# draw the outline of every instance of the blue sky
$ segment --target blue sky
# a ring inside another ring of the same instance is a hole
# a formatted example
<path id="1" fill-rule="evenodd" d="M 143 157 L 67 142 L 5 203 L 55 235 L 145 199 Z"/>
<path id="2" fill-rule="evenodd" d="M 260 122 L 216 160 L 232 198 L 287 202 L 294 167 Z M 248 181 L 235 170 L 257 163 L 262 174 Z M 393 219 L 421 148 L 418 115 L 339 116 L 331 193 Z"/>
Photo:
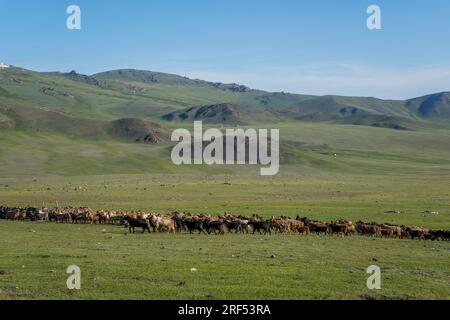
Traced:
<path id="1" fill-rule="evenodd" d="M 41 71 L 75 71 L 88 74 L 111 69 L 132 68 L 175 73 L 212 81 L 235 82 L 266 90 L 314 94 L 335 94 L 392 98 L 407 98 L 450 89 L 450 1 L 446 0 L 314 0 L 305 1 L 295 0 L 114 0 L 57 0 L 49 1 L 0 0 L 0 62 Z M 366 26 L 366 8 L 372 4 L 380 5 L 382 14 L 382 30 L 369 31 Z M 70 31 L 66 27 L 66 8 L 72 4 L 80 5 L 82 13 L 82 29 Z"/>

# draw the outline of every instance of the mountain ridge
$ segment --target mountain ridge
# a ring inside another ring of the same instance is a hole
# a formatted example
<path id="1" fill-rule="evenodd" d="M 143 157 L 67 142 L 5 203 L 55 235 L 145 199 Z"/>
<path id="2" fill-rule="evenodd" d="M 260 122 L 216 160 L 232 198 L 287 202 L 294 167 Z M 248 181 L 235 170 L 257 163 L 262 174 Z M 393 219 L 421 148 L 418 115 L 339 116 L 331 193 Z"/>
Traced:
<path id="1" fill-rule="evenodd" d="M 405 100 L 385 100 L 372 97 L 353 97 L 330 95 L 320 96 L 295 94 L 283 92 L 268 92 L 250 88 L 237 84 L 227 84 L 187 78 L 179 75 L 133 69 L 118 69 L 89 75 L 85 75 L 72 71 L 67 73 L 55 72 L 39 72 L 11 66 L 0 70 L 0 128 L 12 130 L 19 128 L 36 129 L 36 121 L 32 118 L 41 118 L 41 122 L 52 128 L 58 128 L 62 133 L 73 127 L 76 134 L 79 126 L 81 132 L 87 131 L 83 122 L 90 123 L 94 120 L 104 123 L 111 123 L 125 119 L 139 119 L 156 123 L 162 121 L 168 125 L 172 122 L 202 120 L 208 123 L 239 125 L 263 123 L 267 124 L 288 121 L 326 122 L 339 124 L 371 126 L 399 130 L 414 130 L 419 126 L 445 125 L 450 119 L 450 92 L 442 92 Z M 137 128 L 127 128 L 133 132 L 142 132 L 142 122 L 130 121 Z M 146 141 L 145 136 L 132 137 L 136 140 Z M 166 137 L 146 140 L 165 141 Z"/>

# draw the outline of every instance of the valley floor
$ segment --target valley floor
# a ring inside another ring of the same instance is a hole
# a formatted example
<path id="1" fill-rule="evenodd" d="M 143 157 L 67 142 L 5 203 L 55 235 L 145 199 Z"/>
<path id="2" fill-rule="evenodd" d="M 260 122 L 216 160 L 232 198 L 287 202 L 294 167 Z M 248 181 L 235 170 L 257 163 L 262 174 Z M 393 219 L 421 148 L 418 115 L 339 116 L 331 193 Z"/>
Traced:
<path id="1" fill-rule="evenodd" d="M 66 225 L 62 224 L 0 221 L 0 299 L 346 299 L 450 299 L 450 242 L 374 239 L 367 237 L 344 237 L 285 235 L 239 235 L 139 234 L 127 235 L 123 227 L 106 225 Z M 265 178 L 252 175 L 209 175 L 200 173 L 177 175 L 120 175 L 77 177 L 0 178 L 0 202 L 4 205 L 31 205 L 62 206 L 89 206 L 94 209 L 99 208 L 156 211 L 182 210 L 215 214 L 226 211 L 248 214 L 258 213 L 267 217 L 274 215 L 301 215 L 327 220 L 342 218 L 413 225 L 450 230 L 449 179 L 436 175 L 371 175 L 306 173 Z M 68 265 L 78 265 L 82 271 L 82 290 L 70 291 L 66 287 Z M 366 289 L 367 269 L 371 265 L 378 265 L 382 271 L 382 289 L 374 291 Z M 439 212 L 434 214 L 422 213 L 427 210 Z"/>
<path id="2" fill-rule="evenodd" d="M 449 279 L 450 275 L 449 252 L 450 246 L 448 242 L 416 241 L 392 239 L 375 239 L 357 236 L 348 238 L 321 236 L 277 235 L 270 236 L 229 234 L 224 236 L 149 234 L 126 235 L 125 230 L 117 226 L 77 225 L 59 225 L 44 223 L 19 223 L 0 221 L 0 240 L 3 248 L 0 254 L 0 299 L 450 299 Z M 81 269 L 81 291 L 69 291 L 66 286 L 68 265 L 78 265 Z M 378 265 L 382 271 L 381 290 L 368 290 L 366 284 L 368 276 L 366 269 L 371 265 Z"/>
<path id="3" fill-rule="evenodd" d="M 283 215 L 294 217 L 298 215 L 323 220 L 349 219 L 355 222 L 359 220 L 415 225 L 433 229 L 450 229 L 450 176 L 437 174 L 419 173 L 406 175 L 356 174 L 342 174 L 327 172 L 307 172 L 283 173 L 273 177 L 264 177 L 247 173 L 227 175 L 212 175 L 207 172 L 187 174 L 153 174 L 131 175 L 18 178 L 0 178 L 0 205 L 23 206 L 87 206 L 95 210 L 142 210 L 150 212 L 186 211 L 198 214 L 202 213 L 217 214 L 227 211 L 247 215 L 257 214 L 267 217 Z"/>

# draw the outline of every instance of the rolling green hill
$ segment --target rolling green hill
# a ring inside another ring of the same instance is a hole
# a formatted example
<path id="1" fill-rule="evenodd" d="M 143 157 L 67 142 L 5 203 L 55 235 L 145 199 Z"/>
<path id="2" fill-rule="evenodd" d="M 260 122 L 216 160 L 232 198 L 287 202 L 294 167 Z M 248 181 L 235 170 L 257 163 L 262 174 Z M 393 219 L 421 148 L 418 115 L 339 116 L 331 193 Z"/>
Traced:
<path id="1" fill-rule="evenodd" d="M 450 92 L 443 92 L 413 99 L 406 101 L 406 107 L 413 112 L 418 115 L 422 117 L 437 120 L 445 121 L 450 119 Z"/>
<path id="2" fill-rule="evenodd" d="M 44 108 L 57 111 L 72 116 L 87 118 L 117 119 L 121 118 L 138 117 L 160 120 L 162 116 L 178 111 L 185 112 L 190 109 L 218 105 L 233 105 L 233 109 L 244 117 L 248 114 L 255 115 L 256 109 L 261 117 L 254 117 L 253 122 L 273 122 L 274 119 L 291 120 L 339 121 L 343 118 L 358 118 L 362 116 L 373 115 L 391 116 L 397 119 L 425 120 L 450 119 L 449 93 L 441 93 L 405 101 L 384 100 L 373 98 L 330 96 L 315 96 L 284 93 L 273 93 L 250 89 L 242 85 L 215 83 L 168 74 L 136 70 L 118 70 L 101 73 L 90 76 L 78 74 L 74 71 L 67 73 L 41 73 L 13 67 L 0 70 L 0 101 L 2 105 L 11 104 L 25 107 Z"/>
<path id="3" fill-rule="evenodd" d="M 132 173 L 141 171 L 170 170 L 170 130 L 180 126 L 190 128 L 194 120 L 203 120 L 206 125 L 238 125 L 282 129 L 282 164 L 290 170 L 305 169 L 355 172 L 385 170 L 391 167 L 407 171 L 411 168 L 399 166 L 403 162 L 426 171 L 425 165 L 443 165 L 447 168 L 449 153 L 445 146 L 449 144 L 450 134 L 448 123 L 450 106 L 447 92 L 404 101 L 384 100 L 374 98 L 300 95 L 281 92 L 273 93 L 255 90 L 236 84 L 225 84 L 190 79 L 181 76 L 140 70 L 116 70 L 88 76 L 76 73 L 36 72 L 15 67 L 0 70 L 0 138 L 2 174 L 38 171 L 44 173 L 76 174 L 80 172 L 90 174 L 126 171 Z M 219 172 L 234 172 L 237 168 L 218 168 Z M 25 166 L 17 171 L 16 165 L 28 162 L 30 170 Z M 60 169 L 67 163 L 72 163 L 72 168 Z M 141 143 L 161 145 L 143 147 Z M 127 164 L 121 169 L 117 167 L 117 163 Z M 209 170 L 204 167 L 185 170 Z M 333 154 L 343 155 L 337 160 Z M 31 149 L 34 159 L 29 160 Z"/>
<path id="4" fill-rule="evenodd" d="M 450 229 L 450 105 L 448 92 L 404 101 L 383 100 L 374 98 L 305 95 L 266 92 L 235 84 L 214 83 L 167 74 L 135 70 L 118 70 L 92 75 L 53 72 L 43 73 L 14 68 L 0 69 L 0 205 L 23 206 L 88 206 L 95 210 L 106 209 L 165 213 L 169 211 L 216 214 L 226 211 L 247 215 L 258 214 L 264 217 L 299 215 L 326 221 L 341 219 L 373 221 L 441 229 Z M 222 236 L 155 233 L 124 235 L 123 226 L 0 221 L 0 239 L 3 245 L 0 299 L 101 298 L 171 298 L 195 299 L 228 298 L 261 299 L 302 298 L 325 299 L 333 298 L 378 299 L 448 298 L 448 244 L 443 242 L 364 237 L 234 234 Z M 170 132 L 176 128 L 192 129 L 194 120 L 204 120 L 204 127 L 278 128 L 280 132 L 280 173 L 275 176 L 260 176 L 260 166 L 241 166 L 174 165 L 171 160 Z M 67 265 L 82 265 L 86 289 L 73 294 L 64 289 Z M 366 267 L 375 263 L 383 269 L 383 290 L 368 294 L 366 288 Z M 135 275 L 147 274 L 152 271 L 146 280 Z M 245 272 L 236 273 L 236 264 Z M 199 268 L 197 273 L 189 272 L 192 267 Z"/>

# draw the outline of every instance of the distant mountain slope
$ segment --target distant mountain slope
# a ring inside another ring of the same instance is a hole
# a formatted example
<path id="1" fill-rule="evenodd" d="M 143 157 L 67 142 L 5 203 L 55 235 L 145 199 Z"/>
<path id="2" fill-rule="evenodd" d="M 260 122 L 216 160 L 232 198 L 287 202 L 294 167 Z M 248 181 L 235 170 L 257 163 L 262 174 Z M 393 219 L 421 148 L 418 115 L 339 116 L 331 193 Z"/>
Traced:
<path id="1" fill-rule="evenodd" d="M 46 73 L 47 75 L 60 76 L 74 81 L 83 82 L 87 84 L 93 85 L 101 87 L 105 84 L 101 82 L 95 78 L 96 77 L 80 74 L 73 70 L 74 71 L 68 72 L 70 73 L 50 72 Z"/>
<path id="2" fill-rule="evenodd" d="M 386 128 L 398 130 L 414 130 L 418 128 L 418 124 L 417 124 L 412 120 L 405 118 L 393 116 L 379 115 L 364 114 L 362 115 L 357 115 L 345 118 L 335 121 L 335 123 L 356 125 L 369 126 L 381 128 Z"/>
<path id="3" fill-rule="evenodd" d="M 420 116 L 425 118 L 441 120 L 450 120 L 450 92 L 444 92 L 425 96 L 408 100 L 407 100 L 405 104 L 407 108 L 415 113 Z"/>
<path id="4" fill-rule="evenodd" d="M 213 123 L 236 124 L 241 122 L 239 110 L 239 106 L 234 104 L 228 103 L 222 103 L 224 104 L 219 104 L 197 107 L 193 107 L 186 110 L 174 112 L 164 115 L 162 118 L 167 121 L 182 120 L 180 121 L 189 120 L 189 121 L 202 120 L 207 121 Z"/>
<path id="5" fill-rule="evenodd" d="M 131 118 L 126 119 L 122 119 L 116 120 L 108 124 L 108 132 L 112 135 L 129 140 L 138 142 L 142 142 L 154 144 L 162 143 L 170 141 L 170 133 L 159 124 L 151 121 L 141 119 Z"/>
<path id="6" fill-rule="evenodd" d="M 104 139 L 115 139 L 133 142 L 140 142 L 154 144 L 166 142 L 170 140 L 170 133 L 159 124 L 148 120 L 131 118 L 112 121 L 74 117 L 65 114 L 54 110 L 43 108 L 33 108 L 16 105 L 10 105 L 6 107 L 0 103 L 0 128 L 15 129 L 30 131 L 56 133 L 60 133 L 79 138 Z"/>
<path id="7" fill-rule="evenodd" d="M 409 117 L 410 113 L 404 107 L 402 101 L 392 101 L 373 98 L 353 97 L 327 96 L 320 97 L 314 97 L 300 102 L 293 106 L 287 108 L 283 108 L 279 111 L 290 116 L 288 117 L 301 118 L 305 116 L 317 114 L 325 114 L 331 117 L 342 117 L 360 115 L 377 114 L 381 114 L 393 116 L 398 116 Z"/>
<path id="8" fill-rule="evenodd" d="M 171 85 L 196 85 L 199 83 L 194 80 L 176 75 L 155 72 L 138 70 L 130 69 L 121 69 L 94 74 L 92 77 L 96 79 L 103 80 L 110 80 L 131 82 L 154 83 L 159 83 Z"/>
<path id="9" fill-rule="evenodd" d="M 258 128 L 279 128 L 281 133 L 281 162 L 294 170 L 312 168 L 340 172 L 409 172 L 414 165 L 422 171 L 441 170 L 448 164 L 450 151 L 445 146 L 449 144 L 450 130 L 448 109 L 448 93 L 441 93 L 405 101 L 385 100 L 365 97 L 317 96 L 255 90 L 236 84 L 224 84 L 190 79 L 175 75 L 135 70 L 119 70 L 93 75 L 85 75 L 74 72 L 38 72 L 12 67 L 0 70 L 0 173 L 4 176 L 33 175 L 37 172 L 48 174 L 93 174 L 163 172 L 170 169 L 170 132 L 180 124 L 174 121 L 186 121 L 178 127 L 190 128 L 193 120 L 202 120 L 220 127 L 240 125 Z M 210 168 L 184 166 L 181 170 L 196 172 Z M 228 174 L 236 170 L 223 167 L 217 171 Z"/>
<path id="10" fill-rule="evenodd" d="M 235 124 L 269 124 L 281 121 L 307 121 L 374 126 L 396 129 L 411 129 L 417 127 L 416 122 L 425 123 L 444 122 L 450 120 L 450 92 L 439 93 L 406 101 L 388 100 L 366 97 L 320 96 L 293 94 L 282 92 L 267 92 L 236 84 L 225 84 L 191 79 L 181 76 L 163 73 L 130 69 L 116 70 L 90 75 L 83 75 L 73 71 L 68 73 L 52 72 L 36 72 L 15 67 L 0 70 L 0 106 L 11 111 L 0 116 L 0 126 L 4 128 L 36 128 L 35 123 L 52 125 L 58 117 L 68 117 L 75 128 L 84 126 L 79 121 L 87 123 L 94 121 L 110 122 L 121 119 L 143 119 L 153 121 L 163 121 L 204 120 L 212 123 Z M 71 126 L 55 124 L 52 129 L 70 133 Z M 131 122 L 141 128 L 142 123 Z M 28 121 L 22 121 L 25 114 Z"/>
<path id="11" fill-rule="evenodd" d="M 248 92 L 252 90 L 245 86 L 237 84 L 226 84 L 201 80 L 195 80 L 185 77 L 177 75 L 157 72 L 129 69 L 121 69 L 119 70 L 115 70 L 94 74 L 92 77 L 96 79 L 107 81 L 135 82 L 139 82 L 149 84 L 161 84 L 177 86 L 210 86 L 217 89 L 235 92 Z"/>

